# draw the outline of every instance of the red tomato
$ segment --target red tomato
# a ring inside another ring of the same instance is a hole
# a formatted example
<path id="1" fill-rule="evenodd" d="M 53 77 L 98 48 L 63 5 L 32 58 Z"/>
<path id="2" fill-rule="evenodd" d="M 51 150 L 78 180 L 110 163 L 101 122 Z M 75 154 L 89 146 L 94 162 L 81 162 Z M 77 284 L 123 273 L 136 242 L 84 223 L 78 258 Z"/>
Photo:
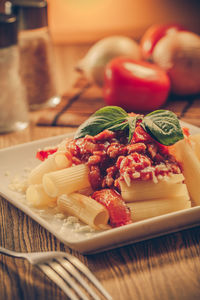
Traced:
<path id="1" fill-rule="evenodd" d="M 132 223 L 131 219 L 131 215 L 130 211 L 123 200 L 120 194 L 119 195 L 116 191 L 109 189 L 103 189 L 97 191 L 93 193 L 92 198 L 96 200 L 98 202 L 106 207 L 109 213 L 110 225 L 113 227 L 117 227 Z"/>
<path id="2" fill-rule="evenodd" d="M 47 157 L 48 159 L 48 156 L 56 152 L 57 150 L 57 148 L 53 149 L 43 150 L 41 150 L 36 153 L 36 158 L 42 161 L 44 161 Z"/>
<path id="3" fill-rule="evenodd" d="M 169 78 L 165 72 L 160 68 L 150 63 L 141 61 L 139 62 L 129 58 L 119 57 L 114 59 L 109 62 L 105 69 L 105 76 L 103 92 L 104 99 L 107 105 L 114 105 L 119 106 L 123 108 L 128 112 L 132 111 L 137 112 L 146 112 L 151 111 L 157 109 L 163 105 L 167 99 L 169 93 L 170 87 L 170 82 Z"/>
<path id="4" fill-rule="evenodd" d="M 143 57 L 146 59 L 150 59 L 154 48 L 158 41 L 164 36 L 168 34 L 173 31 L 180 31 L 185 30 L 181 25 L 175 24 L 169 24 L 167 25 L 154 25 L 149 28 L 144 34 L 141 40 L 141 44 L 140 42 Z"/>

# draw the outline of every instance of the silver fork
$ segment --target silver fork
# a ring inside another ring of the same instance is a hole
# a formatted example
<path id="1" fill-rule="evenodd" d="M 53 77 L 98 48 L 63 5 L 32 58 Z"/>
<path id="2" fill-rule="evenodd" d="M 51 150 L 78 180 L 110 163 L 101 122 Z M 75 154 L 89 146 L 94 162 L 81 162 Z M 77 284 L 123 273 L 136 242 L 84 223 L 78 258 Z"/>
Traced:
<path id="1" fill-rule="evenodd" d="M 95 287 L 100 291 L 104 298 L 108 300 L 112 300 L 112 298 L 97 279 L 85 265 L 78 259 L 76 257 L 64 252 L 51 251 L 49 252 L 40 252 L 22 253 L 9 250 L 4 248 L 0 246 L 0 253 L 19 258 L 24 258 L 28 260 L 31 264 L 36 265 L 53 281 L 56 283 L 71 300 L 77 300 L 81 299 L 85 300 L 89 300 L 88 296 L 84 293 L 82 287 L 87 291 L 88 295 L 92 297 L 92 299 L 97 300 L 101 299 L 88 284 L 83 275 L 84 274 Z"/>

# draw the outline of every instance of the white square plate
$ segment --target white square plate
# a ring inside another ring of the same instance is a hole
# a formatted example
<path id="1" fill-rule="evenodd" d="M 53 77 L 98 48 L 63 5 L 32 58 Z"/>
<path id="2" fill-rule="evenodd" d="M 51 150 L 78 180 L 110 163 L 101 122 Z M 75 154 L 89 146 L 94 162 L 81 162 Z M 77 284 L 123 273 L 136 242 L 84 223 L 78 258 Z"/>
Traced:
<path id="1" fill-rule="evenodd" d="M 39 148 L 43 148 L 47 146 L 57 145 L 62 139 L 68 135 L 53 137 L 11 147 L 0 150 L 0 195 L 6 199 L 15 206 L 24 212 L 36 221 L 69 247 L 86 254 L 91 254 L 152 238 L 200 225 L 200 206 L 160 216 L 117 228 L 112 229 L 100 232 L 91 232 L 86 229 L 88 227 L 76 223 L 68 224 L 63 217 L 56 213 L 54 209 L 43 210 L 39 210 L 32 208 L 26 204 L 25 198 L 22 194 L 9 189 L 11 178 L 15 175 L 26 176 L 26 168 L 31 168 L 37 165 L 39 162 L 35 157 L 36 152 Z M 200 129 L 194 126 L 182 122 L 182 125 L 188 127 L 191 133 L 199 133 Z M 8 171 L 12 175 L 8 177 Z"/>

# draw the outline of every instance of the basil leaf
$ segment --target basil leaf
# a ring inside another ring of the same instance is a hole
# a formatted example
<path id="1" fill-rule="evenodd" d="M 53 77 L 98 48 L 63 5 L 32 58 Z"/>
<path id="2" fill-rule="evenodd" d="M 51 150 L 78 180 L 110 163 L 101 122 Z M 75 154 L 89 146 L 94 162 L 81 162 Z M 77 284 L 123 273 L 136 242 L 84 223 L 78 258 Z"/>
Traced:
<path id="1" fill-rule="evenodd" d="M 167 146 L 175 144 L 178 141 L 184 138 L 182 130 L 179 121 L 177 117 L 173 112 L 166 110 L 157 110 L 155 111 L 150 113 L 144 117 L 142 122 L 141 124 L 146 131 L 156 140 L 160 143 Z"/>
<path id="2" fill-rule="evenodd" d="M 129 135 L 128 142 L 130 142 L 134 133 L 136 127 L 136 123 L 138 119 L 138 115 L 137 117 L 132 116 L 127 118 L 129 129 Z"/>
<path id="3" fill-rule="evenodd" d="M 119 130 L 124 129 L 124 125 L 126 127 L 123 123 L 126 119 L 128 116 L 127 112 L 121 108 L 116 106 L 107 106 L 102 108 L 97 111 L 87 120 L 79 127 L 75 135 L 76 140 L 78 138 L 83 137 L 88 134 L 93 136 L 97 134 L 106 129 L 109 129 L 114 131 Z M 119 128 L 118 124 L 121 124 L 119 129 L 117 128 Z"/>
<path id="4" fill-rule="evenodd" d="M 125 110 L 120 107 L 116 106 L 106 106 L 102 108 L 96 111 L 96 112 L 93 114 L 97 116 L 98 115 L 102 116 L 102 115 L 108 119 L 109 121 L 110 117 L 112 119 L 117 119 L 123 117 L 125 117 L 126 118 L 128 114 Z"/>
<path id="5" fill-rule="evenodd" d="M 125 120 L 123 123 L 120 123 L 112 126 L 106 129 L 113 131 L 123 131 L 127 129 L 128 129 L 128 124 Z"/>

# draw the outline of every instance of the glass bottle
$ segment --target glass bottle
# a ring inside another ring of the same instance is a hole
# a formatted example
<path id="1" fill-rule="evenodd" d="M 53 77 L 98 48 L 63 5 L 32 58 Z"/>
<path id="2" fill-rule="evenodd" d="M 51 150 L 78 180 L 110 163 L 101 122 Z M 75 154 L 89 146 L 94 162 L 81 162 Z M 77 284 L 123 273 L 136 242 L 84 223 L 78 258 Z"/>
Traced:
<path id="1" fill-rule="evenodd" d="M 19 51 L 17 43 L 17 26 L 16 17 L 12 15 L 0 14 L 0 133 L 9 132 L 26 128 L 28 124 L 28 111 L 24 86 L 23 86 L 19 72 Z"/>
<path id="2" fill-rule="evenodd" d="M 54 56 L 52 43 L 48 28 L 47 9 L 47 1 L 42 1 L 13 0 L 14 11 L 17 16 L 19 25 L 19 42 L 21 61 L 21 74 L 26 88 L 28 104 L 31 110 L 39 109 L 45 107 L 55 107 L 60 101 L 60 96 L 58 95 L 54 63 Z"/>

